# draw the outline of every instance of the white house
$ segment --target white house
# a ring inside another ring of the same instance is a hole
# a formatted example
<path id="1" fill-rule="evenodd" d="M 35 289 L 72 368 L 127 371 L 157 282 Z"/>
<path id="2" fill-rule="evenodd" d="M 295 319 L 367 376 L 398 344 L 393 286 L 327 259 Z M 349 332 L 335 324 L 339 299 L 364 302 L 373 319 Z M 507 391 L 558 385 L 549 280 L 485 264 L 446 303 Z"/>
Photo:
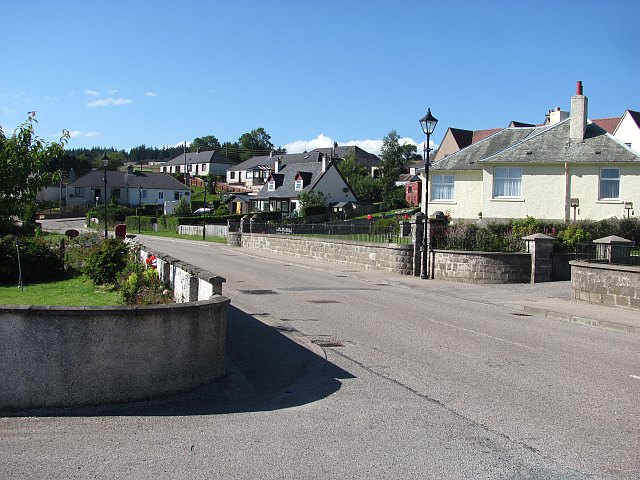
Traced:
<path id="1" fill-rule="evenodd" d="M 190 196 L 190 189 L 170 175 L 163 173 L 135 172 L 130 167 L 127 172 L 113 171 L 107 171 L 106 201 L 111 202 L 113 198 L 117 203 L 132 207 L 150 204 L 162 205 L 166 201 L 178 200 L 183 196 Z M 104 186 L 104 170 L 96 169 L 68 184 L 66 188 L 66 209 L 76 208 L 85 209 L 93 205 L 104 202 L 103 194 Z"/>
<path id="2" fill-rule="evenodd" d="M 571 114 L 557 110 L 543 126 L 510 126 L 443 158 L 431 166 L 429 174 L 429 215 L 436 211 L 443 211 L 455 219 L 503 219 L 531 217 L 565 222 L 574 219 L 587 219 L 598 220 L 615 216 L 620 217 L 628 215 L 633 211 L 631 207 L 640 205 L 640 154 L 627 144 L 635 141 L 624 142 L 587 119 L 588 99 L 582 93 L 582 85 L 579 81 L 577 94 L 571 97 Z M 426 182 L 424 169 L 422 173 L 423 187 Z M 423 188 L 423 212 L 426 199 Z"/>
<path id="3" fill-rule="evenodd" d="M 164 163 L 160 168 L 162 173 L 184 173 L 185 171 L 192 176 L 200 176 L 210 175 L 221 176 L 226 174 L 226 171 L 234 162 L 220 153 L 214 150 L 199 152 L 186 152 Z"/>
<path id="4" fill-rule="evenodd" d="M 301 193 L 314 191 L 323 193 L 326 197 L 326 206 L 340 202 L 353 202 L 357 200 L 346 181 L 334 163 L 325 159 L 319 162 L 289 163 L 282 170 L 277 162 L 274 170 L 267 179 L 265 184 L 258 194 L 251 197 L 252 211 L 279 211 L 285 213 L 293 213 L 300 210 L 301 205 L 298 197 Z"/>
<path id="5" fill-rule="evenodd" d="M 629 110 L 627 110 L 620 121 L 613 134 L 614 137 L 619 140 L 630 148 L 637 152 L 640 152 L 640 112 Z"/>

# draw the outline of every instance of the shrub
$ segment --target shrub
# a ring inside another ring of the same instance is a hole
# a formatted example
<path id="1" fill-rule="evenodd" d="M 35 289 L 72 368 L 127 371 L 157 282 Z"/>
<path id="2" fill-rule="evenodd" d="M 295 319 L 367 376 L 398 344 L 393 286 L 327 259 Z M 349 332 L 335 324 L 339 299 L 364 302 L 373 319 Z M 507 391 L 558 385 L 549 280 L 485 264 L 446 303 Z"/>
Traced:
<path id="1" fill-rule="evenodd" d="M 0 283 L 18 283 L 21 268 L 23 282 L 33 282 L 60 278 L 64 273 L 64 265 L 59 253 L 53 250 L 48 242 L 39 238 L 17 237 L 10 234 L 0 238 Z M 16 247 L 16 241 L 20 252 L 20 265 L 18 265 L 18 251 Z"/>
<path id="2" fill-rule="evenodd" d="M 143 305 L 167 303 L 171 303 L 173 298 L 170 290 L 164 288 L 159 278 L 157 270 L 152 268 L 144 269 L 138 263 L 134 270 L 122 275 L 123 280 L 120 284 L 120 289 L 123 300 L 127 305 Z"/>
<path id="3" fill-rule="evenodd" d="M 118 239 L 104 239 L 101 244 L 95 246 L 89 253 L 85 269 L 85 273 L 96 285 L 109 284 L 114 284 L 120 272 L 124 269 L 128 262 L 130 253 L 129 248 L 124 242 Z"/>
<path id="4" fill-rule="evenodd" d="M 102 242 L 103 238 L 100 234 L 95 233 L 84 233 L 74 238 L 69 239 L 65 239 L 65 252 L 64 259 L 65 269 L 69 272 L 75 274 L 79 274 L 84 272 L 87 261 L 89 251 Z"/>

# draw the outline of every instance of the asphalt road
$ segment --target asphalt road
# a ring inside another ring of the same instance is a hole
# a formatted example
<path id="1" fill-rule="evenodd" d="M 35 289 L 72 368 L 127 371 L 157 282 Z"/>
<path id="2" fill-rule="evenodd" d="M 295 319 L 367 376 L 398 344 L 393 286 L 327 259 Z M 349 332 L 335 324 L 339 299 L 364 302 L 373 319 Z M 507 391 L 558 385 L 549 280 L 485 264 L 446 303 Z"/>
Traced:
<path id="1" fill-rule="evenodd" d="M 469 286 L 288 259 L 220 245 L 142 237 L 145 244 L 227 278 L 222 292 L 230 299 L 227 366 L 228 376 L 210 387 L 184 396 L 124 406 L 29 413 L 27 417 L 0 418 L 0 478 L 598 478 L 627 479 L 640 478 L 640 338 L 533 316 L 521 316 L 496 304 L 495 297 L 509 297 L 509 288 L 489 287 L 481 292 Z"/>

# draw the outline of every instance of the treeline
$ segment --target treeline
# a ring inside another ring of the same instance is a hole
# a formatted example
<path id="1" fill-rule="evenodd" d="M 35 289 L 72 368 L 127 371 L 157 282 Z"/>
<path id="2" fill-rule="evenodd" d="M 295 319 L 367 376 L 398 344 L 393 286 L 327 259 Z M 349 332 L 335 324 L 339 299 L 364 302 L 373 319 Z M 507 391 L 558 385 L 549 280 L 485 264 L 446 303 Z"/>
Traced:
<path id="1" fill-rule="evenodd" d="M 279 153 L 287 153 L 283 148 L 275 148 L 271 141 L 270 136 L 262 127 L 243 134 L 236 142 L 221 142 L 213 135 L 195 138 L 188 146 L 182 145 L 161 148 L 142 145 L 135 147 L 128 151 L 121 149 L 97 147 L 88 148 L 66 149 L 57 157 L 50 161 L 50 171 L 56 171 L 69 172 L 72 168 L 77 175 L 81 175 L 95 168 L 102 168 L 102 158 L 106 152 L 109 159 L 108 168 L 112 170 L 117 169 L 128 163 L 145 165 L 153 161 L 167 161 L 182 155 L 185 149 L 189 152 L 216 150 L 236 163 L 239 163 L 257 155 L 268 155 L 273 149 Z"/>

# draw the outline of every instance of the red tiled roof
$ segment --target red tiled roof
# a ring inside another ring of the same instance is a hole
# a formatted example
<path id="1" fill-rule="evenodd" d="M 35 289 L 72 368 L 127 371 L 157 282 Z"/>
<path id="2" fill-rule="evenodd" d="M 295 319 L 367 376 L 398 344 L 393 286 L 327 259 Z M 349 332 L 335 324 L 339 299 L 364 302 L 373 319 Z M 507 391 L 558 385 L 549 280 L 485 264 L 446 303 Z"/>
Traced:
<path id="1" fill-rule="evenodd" d="M 499 131 L 503 129 L 487 129 L 485 130 L 478 130 L 473 132 L 472 140 L 472 144 L 473 144 Z"/>
<path id="2" fill-rule="evenodd" d="M 621 119 L 621 117 L 611 117 L 613 118 L 594 119 L 591 121 L 603 129 L 608 133 L 613 134 Z"/>

